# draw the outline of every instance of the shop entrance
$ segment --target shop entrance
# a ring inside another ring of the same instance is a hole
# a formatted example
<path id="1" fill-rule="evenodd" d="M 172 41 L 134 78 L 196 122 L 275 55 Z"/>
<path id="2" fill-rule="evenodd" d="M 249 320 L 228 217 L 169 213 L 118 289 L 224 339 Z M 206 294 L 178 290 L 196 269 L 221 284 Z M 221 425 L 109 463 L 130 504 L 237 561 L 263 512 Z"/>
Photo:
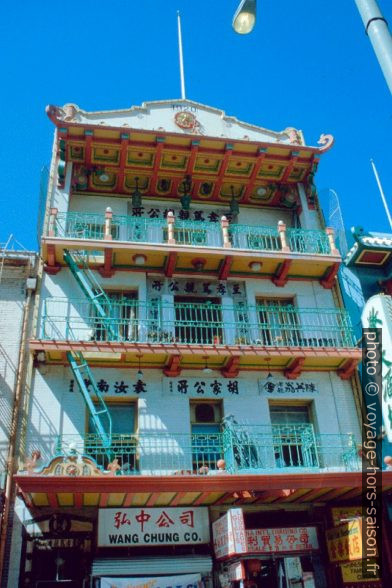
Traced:
<path id="1" fill-rule="evenodd" d="M 282 557 L 248 560 L 246 565 L 247 571 L 247 579 L 245 582 L 245 588 L 315 588 L 314 572 L 311 557 L 309 556 Z"/>
<path id="2" fill-rule="evenodd" d="M 20 575 L 20 587 L 49 588 L 64 586 L 71 588 L 82 588 L 89 573 L 91 562 L 91 550 L 93 535 L 93 522 L 85 517 L 60 513 L 54 513 L 50 515 L 37 517 L 26 522 L 23 532 L 23 546 Z"/>

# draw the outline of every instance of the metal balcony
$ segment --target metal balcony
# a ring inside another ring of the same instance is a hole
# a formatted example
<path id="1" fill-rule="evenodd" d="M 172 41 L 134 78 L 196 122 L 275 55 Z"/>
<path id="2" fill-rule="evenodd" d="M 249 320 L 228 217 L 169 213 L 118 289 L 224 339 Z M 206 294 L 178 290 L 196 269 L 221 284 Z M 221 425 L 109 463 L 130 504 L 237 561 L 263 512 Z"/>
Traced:
<path id="1" fill-rule="evenodd" d="M 341 309 L 315 309 L 264 305 L 254 306 L 235 305 L 231 307 L 219 304 L 185 303 L 168 304 L 160 301 L 145 303 L 134 300 L 118 303 L 112 301 L 107 310 L 107 319 L 97 315 L 89 302 L 85 300 L 60 298 L 47 298 L 43 304 L 39 337 L 43 340 L 116 342 L 135 343 L 202 345 L 224 345 L 293 348 L 355 348 L 355 339 L 348 312 Z"/>
<path id="2" fill-rule="evenodd" d="M 41 457 L 40 468 L 47 466 L 51 460 L 59 456 L 73 459 L 92 458 L 102 471 L 110 471 L 110 464 L 116 459 L 119 466 L 115 475 L 148 475 L 152 476 L 246 474 L 282 474 L 290 472 L 342 472 L 359 471 L 359 461 L 356 445 L 351 434 L 336 434 L 316 435 L 311 424 L 291 425 L 238 425 L 221 433 L 209 434 L 173 434 L 167 431 L 146 432 L 127 435 L 113 435 L 112 445 L 108 448 L 104 447 L 98 436 L 92 434 L 45 436 L 28 440 L 28 452 L 39 450 Z M 218 468 L 217 461 L 223 459 L 225 463 Z"/>
<path id="3" fill-rule="evenodd" d="M 111 240 L 142 243 L 156 243 L 163 244 L 168 243 L 167 219 L 112 215 L 109 229 Z M 99 240 L 105 240 L 105 215 L 92 213 L 69 212 L 56 214 L 53 224 L 54 236 L 70 239 Z M 230 224 L 228 230 L 229 237 L 232 248 L 249 250 L 272 251 L 282 251 L 282 243 L 277 227 Z M 224 236 L 219 222 L 194 221 L 175 219 L 174 226 L 174 239 L 177 244 L 199 247 L 224 247 Z M 320 230 L 314 230 L 294 229 L 290 228 L 287 232 L 289 249 L 291 252 L 330 255 L 331 249 L 327 234 Z"/>
<path id="4" fill-rule="evenodd" d="M 48 273 L 57 273 L 63 265 L 64 250 L 82 250 L 88 258 L 88 265 L 97 269 L 107 278 L 118 268 L 140 269 L 134 258 L 144 256 L 142 265 L 146 271 L 153 269 L 170 277 L 177 271 L 194 273 L 195 268 L 193 255 L 201 255 L 203 270 L 206 274 L 225 280 L 230 275 L 242 275 L 252 277 L 270 277 L 276 285 L 282 286 L 290 278 L 318 279 L 326 287 L 332 287 L 341 258 L 335 246 L 332 229 L 318 230 L 308 230 L 296 228 L 287 228 L 281 220 L 275 227 L 270 226 L 230 224 L 225 216 L 215 222 L 183 220 L 169 212 L 166 218 L 156 218 L 116 215 L 109 211 L 103 214 L 75 212 L 60 212 L 51 208 L 47 230 L 42 239 L 42 253 Z"/>

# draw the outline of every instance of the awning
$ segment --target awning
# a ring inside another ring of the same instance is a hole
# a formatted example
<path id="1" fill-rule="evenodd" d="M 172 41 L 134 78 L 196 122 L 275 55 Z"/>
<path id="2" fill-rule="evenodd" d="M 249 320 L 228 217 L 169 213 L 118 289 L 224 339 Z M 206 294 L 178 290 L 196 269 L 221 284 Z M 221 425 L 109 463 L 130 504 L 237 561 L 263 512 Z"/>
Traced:
<path id="1" fill-rule="evenodd" d="M 246 474 L 241 475 L 197 476 L 188 475 L 158 476 L 50 476 L 18 474 L 14 478 L 25 502 L 30 508 L 50 507 L 54 509 L 73 506 L 77 508 L 90 507 L 104 508 L 108 507 L 203 506 L 210 506 L 214 504 L 270 504 L 293 503 L 330 502 L 337 500 L 351 500 L 362 495 L 362 472 L 318 472 L 312 473 Z M 382 477 L 382 493 L 389 493 L 392 489 L 392 471 L 384 471 Z"/>
<path id="2" fill-rule="evenodd" d="M 98 558 L 93 561 L 92 568 L 92 577 L 104 576 L 145 575 L 148 569 L 148 575 L 160 574 L 159 575 L 175 574 L 198 573 L 206 574 L 212 572 L 212 558 L 209 556 L 194 556 L 168 557 L 170 556 L 160 557 L 118 558 Z"/>

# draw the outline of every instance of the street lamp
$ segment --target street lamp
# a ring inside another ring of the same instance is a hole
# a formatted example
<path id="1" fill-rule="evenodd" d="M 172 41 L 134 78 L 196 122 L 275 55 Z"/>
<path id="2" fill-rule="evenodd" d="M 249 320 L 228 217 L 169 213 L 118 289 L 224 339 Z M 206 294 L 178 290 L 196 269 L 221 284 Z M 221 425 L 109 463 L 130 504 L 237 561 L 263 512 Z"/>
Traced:
<path id="1" fill-rule="evenodd" d="M 234 16 L 232 25 L 235 31 L 240 34 L 246 34 L 250 33 L 253 29 L 255 24 L 256 18 L 256 0 L 242 0 Z"/>
<path id="2" fill-rule="evenodd" d="M 360 14 L 365 28 L 365 32 L 369 37 L 378 61 L 390 90 L 392 93 L 392 37 L 389 31 L 387 22 L 383 16 L 379 8 L 376 0 L 355 0 L 356 5 Z M 256 0 L 242 0 L 233 18 L 233 27 L 236 32 L 240 34 L 248 34 L 253 30 L 256 19 Z"/>

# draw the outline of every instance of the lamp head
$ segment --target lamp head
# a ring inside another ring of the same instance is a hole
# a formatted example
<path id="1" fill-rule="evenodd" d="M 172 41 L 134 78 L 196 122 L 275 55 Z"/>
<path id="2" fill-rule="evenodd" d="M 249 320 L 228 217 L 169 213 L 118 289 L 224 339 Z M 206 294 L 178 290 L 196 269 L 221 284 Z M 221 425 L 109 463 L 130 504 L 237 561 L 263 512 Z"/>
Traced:
<path id="1" fill-rule="evenodd" d="M 236 33 L 241 34 L 246 34 L 250 33 L 253 29 L 256 21 L 256 0 L 242 0 L 234 16 L 232 26 Z"/>

